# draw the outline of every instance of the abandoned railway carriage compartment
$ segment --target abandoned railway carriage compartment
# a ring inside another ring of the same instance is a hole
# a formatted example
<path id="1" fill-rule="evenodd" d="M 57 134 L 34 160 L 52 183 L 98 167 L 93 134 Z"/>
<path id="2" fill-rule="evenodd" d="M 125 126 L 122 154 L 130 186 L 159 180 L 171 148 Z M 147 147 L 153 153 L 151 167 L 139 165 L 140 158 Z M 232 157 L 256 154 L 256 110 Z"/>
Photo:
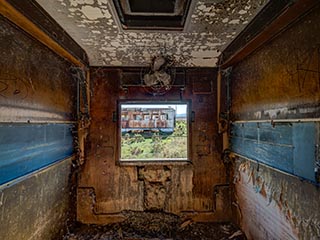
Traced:
<path id="1" fill-rule="evenodd" d="M 257 1 L 209 0 L 130 0 L 126 1 L 114 0 L 0 0 L 0 240 L 84 239 L 284 239 L 320 240 L 320 0 L 261 0 Z"/>

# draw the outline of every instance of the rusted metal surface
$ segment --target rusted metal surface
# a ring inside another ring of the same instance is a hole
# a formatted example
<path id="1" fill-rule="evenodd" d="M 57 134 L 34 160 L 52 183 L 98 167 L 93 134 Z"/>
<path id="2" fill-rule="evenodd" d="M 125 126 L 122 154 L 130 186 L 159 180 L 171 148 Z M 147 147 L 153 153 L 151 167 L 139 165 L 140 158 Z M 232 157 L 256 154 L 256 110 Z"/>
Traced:
<path id="1" fill-rule="evenodd" d="M 84 64 L 76 58 L 51 38 L 43 31 L 29 19 L 11 5 L 6 1 L 1 1 L 0 4 L 0 13 L 5 17 L 36 39 L 54 51 L 62 57 L 67 59 L 74 63 L 74 64 L 79 66 L 84 67 Z"/>
<path id="2" fill-rule="evenodd" d="M 320 84 L 319 79 L 320 74 L 319 65 L 319 33 L 320 9 L 317 8 L 271 41 L 232 68 L 232 97 L 231 118 L 236 121 L 239 126 L 247 121 L 254 122 L 269 122 L 264 124 L 273 124 L 273 130 L 285 122 L 292 122 L 297 125 L 299 121 L 308 122 L 319 121 Z M 255 163 L 251 158 L 256 158 L 251 155 L 249 159 L 237 158 L 234 168 L 235 201 L 233 203 L 234 211 L 238 217 L 238 222 L 249 239 L 320 239 L 319 190 L 314 184 L 302 181 L 297 178 L 263 165 Z M 311 140 L 303 140 L 298 130 L 293 136 L 295 147 L 293 151 L 299 151 L 300 171 L 312 170 L 313 163 L 307 162 L 308 156 L 314 154 L 315 148 Z M 255 152 L 257 158 L 264 158 L 268 161 L 276 161 L 278 165 L 280 160 L 275 156 L 268 155 L 268 153 L 275 154 L 276 146 L 271 147 L 271 151 L 267 153 L 259 151 Z M 270 142 L 274 145 L 285 138 L 280 136 Z M 312 130 L 307 131 L 313 131 L 311 135 L 305 132 L 306 136 L 312 136 L 316 133 Z M 291 156 L 288 160 L 295 162 L 295 157 Z M 261 133 L 264 129 L 258 129 Z M 288 155 L 280 159 L 286 159 Z"/>
<path id="3" fill-rule="evenodd" d="M 223 69 L 237 63 L 249 55 L 286 28 L 290 24 L 297 19 L 305 14 L 314 7 L 319 6 L 319 2 L 316 0 L 301 0 L 293 2 L 289 0 L 283 1 L 269 1 L 266 5 L 255 17 L 241 33 L 237 36 L 235 40 L 230 43 L 224 51 L 220 59 Z"/>
<path id="4" fill-rule="evenodd" d="M 88 65 L 88 60 L 87 56 L 85 52 L 66 32 L 52 17 L 48 15 L 45 11 L 36 1 L 32 0 L 18 1 L 20 0 L 4 0 L 7 2 L 19 11 L 44 32 L 52 39 L 64 48 L 68 52 L 70 53 L 84 65 Z"/>
<path id="5" fill-rule="evenodd" d="M 214 81 L 216 74 L 214 69 L 203 72 L 199 70 L 187 70 L 187 88 L 182 91 L 178 88 L 173 88 L 166 95 L 153 97 L 141 87 L 129 87 L 123 91 L 120 86 L 121 69 L 99 68 L 91 68 L 91 84 L 92 88 L 91 111 L 92 120 L 87 148 L 87 157 L 83 168 L 80 174 L 78 192 L 84 194 L 78 194 L 78 220 L 87 223 L 104 223 L 121 219 L 121 212 L 125 210 L 142 211 L 149 209 L 158 209 L 173 213 L 182 214 L 194 213 L 189 216 L 200 221 L 227 221 L 231 215 L 221 211 L 229 207 L 228 194 L 224 193 L 220 196 L 223 201 L 214 202 L 214 185 L 226 183 L 225 168 L 218 151 L 221 141 L 217 132 L 217 127 L 215 123 L 216 111 L 214 107 L 214 95 L 192 94 L 192 82 L 195 82 L 199 72 L 209 80 L 213 82 L 212 86 L 215 86 Z M 118 164 L 117 139 L 118 124 L 113 122 L 112 115 L 117 109 L 117 103 L 118 99 L 139 100 L 192 100 L 192 109 L 195 113 L 195 117 L 191 132 L 192 138 L 192 164 L 178 164 L 170 163 L 145 167 L 141 166 L 124 166 Z M 138 176 L 138 168 L 143 175 Z M 217 92 L 215 87 L 212 92 Z"/>
<path id="6" fill-rule="evenodd" d="M 311 13 L 263 48 L 240 63 L 232 68 L 232 106 L 233 120 L 251 120 L 297 118 L 319 118 L 320 110 L 320 84 L 319 80 L 320 72 L 319 65 L 320 57 L 319 53 L 320 43 L 320 27 L 318 23 L 320 20 L 320 7 L 311 12 Z"/>
<path id="7" fill-rule="evenodd" d="M 68 222 L 71 202 L 69 193 L 70 187 L 69 177 L 71 169 L 71 158 L 70 158 L 24 179 L 8 186 L 4 185 L 0 186 L 0 239 L 14 240 L 15 239 L 33 239 L 37 240 L 50 239 L 59 239 Z"/>
<path id="8" fill-rule="evenodd" d="M 69 69 L 72 65 L 63 59 L 53 53 L 41 44 L 33 40 L 8 22 L 5 18 L 0 17 L 0 43 L 1 41 L 0 50 L 2 56 L 0 59 L 0 122 L 31 122 L 35 121 L 47 122 L 76 121 L 76 84 L 69 73 Z"/>
<path id="9" fill-rule="evenodd" d="M 70 127 L 75 124 L 76 116 L 76 85 L 69 72 L 71 64 L 31 37 L 0 15 L 0 51 L 1 55 L 0 62 L 0 137 L 1 183 L 8 182 L 0 186 L 0 239 L 58 239 L 60 234 L 64 231 L 71 211 L 70 193 L 71 185 L 69 181 L 71 170 L 71 161 L 76 159 L 69 158 L 74 149 L 73 142 L 73 136 Z M 1 1 L 1 10 L 2 5 L 5 1 Z"/>

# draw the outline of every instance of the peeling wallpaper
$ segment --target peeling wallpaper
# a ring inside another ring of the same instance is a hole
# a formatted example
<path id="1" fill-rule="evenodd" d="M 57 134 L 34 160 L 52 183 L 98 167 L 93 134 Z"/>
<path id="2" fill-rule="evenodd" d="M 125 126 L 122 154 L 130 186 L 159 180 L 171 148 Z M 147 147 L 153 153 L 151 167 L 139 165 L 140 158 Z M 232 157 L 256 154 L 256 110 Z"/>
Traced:
<path id="1" fill-rule="evenodd" d="M 195 0 L 191 6 L 189 18 L 184 31 L 178 32 L 171 31 L 167 32 L 163 31 L 143 31 L 123 30 L 118 24 L 118 20 L 112 13 L 111 0 L 36 0 L 68 33 L 87 52 L 91 66 L 144 66 L 149 64 L 152 57 L 160 54 L 172 56 L 175 61 L 175 66 L 188 67 L 216 67 L 217 59 L 221 52 L 249 22 L 261 8 L 265 5 L 268 0 L 207 0 L 199 1 Z"/>

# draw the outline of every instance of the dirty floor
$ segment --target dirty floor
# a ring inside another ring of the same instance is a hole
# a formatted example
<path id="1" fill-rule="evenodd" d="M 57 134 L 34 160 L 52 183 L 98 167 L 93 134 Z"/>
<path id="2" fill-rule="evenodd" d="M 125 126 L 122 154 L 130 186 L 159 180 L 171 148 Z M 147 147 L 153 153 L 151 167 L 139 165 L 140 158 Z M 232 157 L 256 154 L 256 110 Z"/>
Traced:
<path id="1" fill-rule="evenodd" d="M 182 239 L 191 240 L 198 240 L 202 239 L 213 240 L 226 240 L 230 239 L 237 240 L 245 240 L 245 237 L 241 231 L 230 223 L 196 223 L 186 219 L 182 220 L 175 215 L 162 213 L 149 213 L 143 212 L 139 213 L 135 212 L 125 213 L 127 220 L 121 223 L 111 224 L 103 226 L 93 225 L 84 225 L 78 224 L 69 230 L 69 233 L 64 236 L 63 240 L 149 240 L 178 240 Z"/>

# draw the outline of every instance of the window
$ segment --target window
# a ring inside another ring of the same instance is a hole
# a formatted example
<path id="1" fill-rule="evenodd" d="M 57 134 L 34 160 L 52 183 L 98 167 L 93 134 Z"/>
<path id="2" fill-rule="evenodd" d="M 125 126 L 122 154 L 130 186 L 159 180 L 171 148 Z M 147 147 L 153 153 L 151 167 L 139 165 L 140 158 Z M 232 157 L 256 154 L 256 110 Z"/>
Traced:
<path id="1" fill-rule="evenodd" d="M 138 102 L 120 102 L 119 108 L 121 119 L 119 119 L 119 141 L 121 142 L 119 152 L 120 161 L 185 161 L 189 160 L 189 114 L 190 108 L 188 102 L 167 102 L 163 103 L 159 102 L 154 103 Z"/>
<path id="2" fill-rule="evenodd" d="M 113 0 L 114 7 L 118 15 L 120 21 L 124 29 L 155 29 L 178 30 L 183 30 L 186 20 L 190 6 L 191 0 Z"/>

